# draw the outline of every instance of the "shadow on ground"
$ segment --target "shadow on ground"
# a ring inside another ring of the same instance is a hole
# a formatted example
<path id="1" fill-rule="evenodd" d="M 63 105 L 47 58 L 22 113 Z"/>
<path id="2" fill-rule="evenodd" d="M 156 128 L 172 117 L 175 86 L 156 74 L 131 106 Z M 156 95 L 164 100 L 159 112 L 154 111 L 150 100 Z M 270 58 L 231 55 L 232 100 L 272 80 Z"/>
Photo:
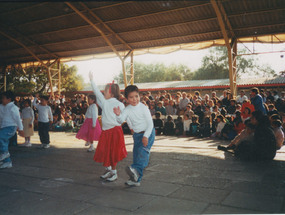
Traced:
<path id="1" fill-rule="evenodd" d="M 130 188 L 125 186 L 124 182 L 128 179 L 124 170 L 125 166 L 130 164 L 132 160 L 132 140 L 131 136 L 126 136 L 126 143 L 129 154 L 127 158 L 118 164 L 118 170 L 119 179 L 111 184 L 103 181 L 98 177 L 105 171 L 100 164 L 93 162 L 93 153 L 87 153 L 83 146 L 83 142 L 76 141 L 71 134 L 62 134 L 52 133 L 53 145 L 49 150 L 38 149 L 36 144 L 31 148 L 14 147 L 10 149 L 13 161 L 13 168 L 0 171 L 0 190 L 1 214 L 197 214 L 248 213 L 252 214 L 259 213 L 284 213 L 285 177 L 285 157 L 281 149 L 274 161 L 266 162 L 242 162 L 234 158 L 231 154 L 215 150 L 218 144 L 227 144 L 227 142 L 209 139 L 181 138 L 158 136 L 152 151 L 150 163 L 146 170 L 141 186 Z"/>

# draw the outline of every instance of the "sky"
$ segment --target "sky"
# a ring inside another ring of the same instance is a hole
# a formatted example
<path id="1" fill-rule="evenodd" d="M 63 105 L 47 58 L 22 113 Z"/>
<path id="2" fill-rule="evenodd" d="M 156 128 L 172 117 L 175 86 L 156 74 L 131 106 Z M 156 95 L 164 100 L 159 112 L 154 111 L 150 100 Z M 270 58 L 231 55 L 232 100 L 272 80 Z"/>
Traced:
<path id="1" fill-rule="evenodd" d="M 113 58 L 103 59 L 94 59 L 86 61 L 73 61 L 66 63 L 70 66 L 75 65 L 78 67 L 78 74 L 82 75 L 84 79 L 85 83 L 89 83 L 88 75 L 90 70 L 94 72 L 94 79 L 97 84 L 104 84 L 112 82 L 117 75 L 122 71 L 122 67 L 120 59 L 117 57 Z M 209 53 L 209 49 L 204 49 L 202 50 L 193 51 L 187 50 L 181 50 L 167 54 L 146 54 L 142 55 L 134 56 L 134 62 L 139 62 L 147 64 L 156 63 L 162 63 L 166 65 L 177 64 L 184 64 L 188 66 L 193 72 L 200 67 L 202 63 L 202 58 Z M 263 54 L 259 55 L 255 55 L 259 62 L 263 64 L 267 64 L 278 73 L 285 70 L 285 47 L 285 43 L 281 44 L 271 45 L 273 44 L 258 44 L 239 44 L 238 49 L 247 47 L 249 50 L 257 52 L 284 51 L 284 52 L 280 53 Z"/>

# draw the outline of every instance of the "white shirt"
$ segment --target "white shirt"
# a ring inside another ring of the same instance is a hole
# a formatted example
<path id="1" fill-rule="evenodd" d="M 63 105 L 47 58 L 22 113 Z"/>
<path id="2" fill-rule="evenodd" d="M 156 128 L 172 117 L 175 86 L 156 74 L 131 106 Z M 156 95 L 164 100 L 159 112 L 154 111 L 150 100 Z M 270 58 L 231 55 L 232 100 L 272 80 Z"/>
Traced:
<path id="1" fill-rule="evenodd" d="M 37 98 L 34 98 L 33 105 L 38 111 L 38 121 L 41 122 L 46 123 L 53 120 L 53 117 L 52 112 L 50 106 L 46 105 L 45 106 L 38 104 L 36 104 Z"/>
<path id="2" fill-rule="evenodd" d="M 111 129 L 115 127 L 116 126 L 121 126 L 121 124 L 117 122 L 115 113 L 113 112 L 114 107 L 119 107 L 121 111 L 123 111 L 125 107 L 124 108 L 124 104 L 120 102 L 116 99 L 115 98 L 105 99 L 103 95 L 94 82 L 95 81 L 91 81 L 91 85 L 94 93 L 96 96 L 97 102 L 100 107 L 101 107 L 102 111 L 102 129 L 105 130 Z"/>
<path id="3" fill-rule="evenodd" d="M 3 128 L 11 126 L 17 126 L 21 132 L 23 129 L 23 125 L 20 116 L 19 108 L 13 103 L 15 102 L 11 102 L 6 105 L 5 106 L 1 104 L 0 105 L 0 128 Z"/>
<path id="4" fill-rule="evenodd" d="M 217 126 L 216 132 L 221 132 L 224 127 L 226 123 L 224 122 L 219 122 Z"/>
<path id="5" fill-rule="evenodd" d="M 237 103 L 241 104 L 245 101 L 243 100 L 248 100 L 248 97 L 245 95 L 241 97 L 240 94 L 239 97 L 238 95 L 236 99 Z"/>
<path id="6" fill-rule="evenodd" d="M 123 123 L 127 118 L 128 120 L 128 124 L 131 123 L 130 127 L 134 130 L 135 134 L 136 133 L 144 132 L 144 136 L 148 138 L 149 138 L 154 127 L 152 118 L 149 110 L 144 104 L 140 103 L 137 106 L 129 105 L 122 111 L 120 115 L 116 117 L 118 122 Z"/>
<path id="7" fill-rule="evenodd" d="M 190 125 L 192 122 L 192 120 L 188 119 L 189 120 L 184 120 L 183 123 L 184 131 L 189 131 L 190 129 Z"/>
<path id="8" fill-rule="evenodd" d="M 92 118 L 92 126 L 94 127 L 96 126 L 96 122 L 98 115 L 98 109 L 96 105 L 97 104 L 91 104 L 88 108 L 85 115 L 85 118 Z"/>
<path id="9" fill-rule="evenodd" d="M 34 112 L 32 108 L 30 107 L 25 107 L 22 111 L 21 117 L 23 118 L 21 119 L 27 119 L 31 118 L 30 124 L 33 124 L 34 120 Z"/>

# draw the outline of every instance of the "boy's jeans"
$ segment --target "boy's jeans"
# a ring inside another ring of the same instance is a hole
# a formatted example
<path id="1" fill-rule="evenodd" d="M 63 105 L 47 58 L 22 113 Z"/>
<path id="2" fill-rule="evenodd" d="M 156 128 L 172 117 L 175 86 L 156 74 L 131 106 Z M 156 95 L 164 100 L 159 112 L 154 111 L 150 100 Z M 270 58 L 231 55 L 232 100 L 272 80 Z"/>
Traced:
<path id="1" fill-rule="evenodd" d="M 9 140 L 9 139 L 15 135 L 17 128 L 16 126 L 9 126 L 0 129 L 0 154 L 8 152 Z M 11 162 L 11 161 L 10 157 L 7 158 L 2 161 L 3 162 Z"/>
<path id="2" fill-rule="evenodd" d="M 139 177 L 138 182 L 140 182 L 142 178 L 143 174 L 143 170 L 147 167 L 149 161 L 150 151 L 151 148 L 154 142 L 155 136 L 155 129 L 153 129 L 151 134 L 149 138 L 148 139 L 148 144 L 145 148 L 143 145 L 142 140 L 144 133 L 134 133 L 133 136 L 134 141 L 133 154 L 133 163 L 131 166 L 131 167 L 136 169 L 140 176 Z"/>

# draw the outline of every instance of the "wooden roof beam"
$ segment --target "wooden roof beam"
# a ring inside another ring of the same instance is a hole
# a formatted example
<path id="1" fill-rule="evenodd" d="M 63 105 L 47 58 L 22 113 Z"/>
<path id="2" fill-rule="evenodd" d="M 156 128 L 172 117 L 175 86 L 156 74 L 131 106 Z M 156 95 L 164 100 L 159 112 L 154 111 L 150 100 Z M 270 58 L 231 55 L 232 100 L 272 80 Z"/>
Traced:
<path id="1" fill-rule="evenodd" d="M 38 48 L 41 49 L 50 55 L 55 58 L 59 58 L 59 56 L 55 55 L 57 54 L 52 53 L 47 49 L 41 45 L 38 44 L 26 36 L 25 36 L 20 32 L 16 29 L 15 28 L 6 26 L 7 29 L 10 28 L 18 34 L 20 35 L 20 37 L 28 41 Z"/>
<path id="2" fill-rule="evenodd" d="M 123 60 L 120 54 L 119 53 L 110 41 L 106 36 L 104 33 L 105 32 L 102 32 L 100 28 L 99 28 L 89 19 L 81 12 L 78 9 L 68 2 L 65 2 L 65 4 L 66 4 L 72 9 L 83 19 L 92 26 L 95 30 L 99 32 L 106 42 L 116 54 L 120 59 L 121 60 Z"/>
<path id="3" fill-rule="evenodd" d="M 2 31 L 0 31 L 0 35 L 1 34 L 6 37 L 13 41 L 21 46 L 28 52 L 38 61 L 44 65 L 46 67 L 47 67 L 42 61 L 41 59 L 37 57 L 35 53 L 34 53 L 25 45 L 19 41 L 9 35 Z"/>
<path id="4" fill-rule="evenodd" d="M 82 7 L 83 5 L 84 9 L 85 9 L 100 23 L 112 34 L 122 43 L 129 49 L 132 50 L 133 48 L 128 44 L 116 33 L 106 24 L 105 25 L 104 21 L 100 18 L 90 9 L 82 2 L 79 2 Z"/>

